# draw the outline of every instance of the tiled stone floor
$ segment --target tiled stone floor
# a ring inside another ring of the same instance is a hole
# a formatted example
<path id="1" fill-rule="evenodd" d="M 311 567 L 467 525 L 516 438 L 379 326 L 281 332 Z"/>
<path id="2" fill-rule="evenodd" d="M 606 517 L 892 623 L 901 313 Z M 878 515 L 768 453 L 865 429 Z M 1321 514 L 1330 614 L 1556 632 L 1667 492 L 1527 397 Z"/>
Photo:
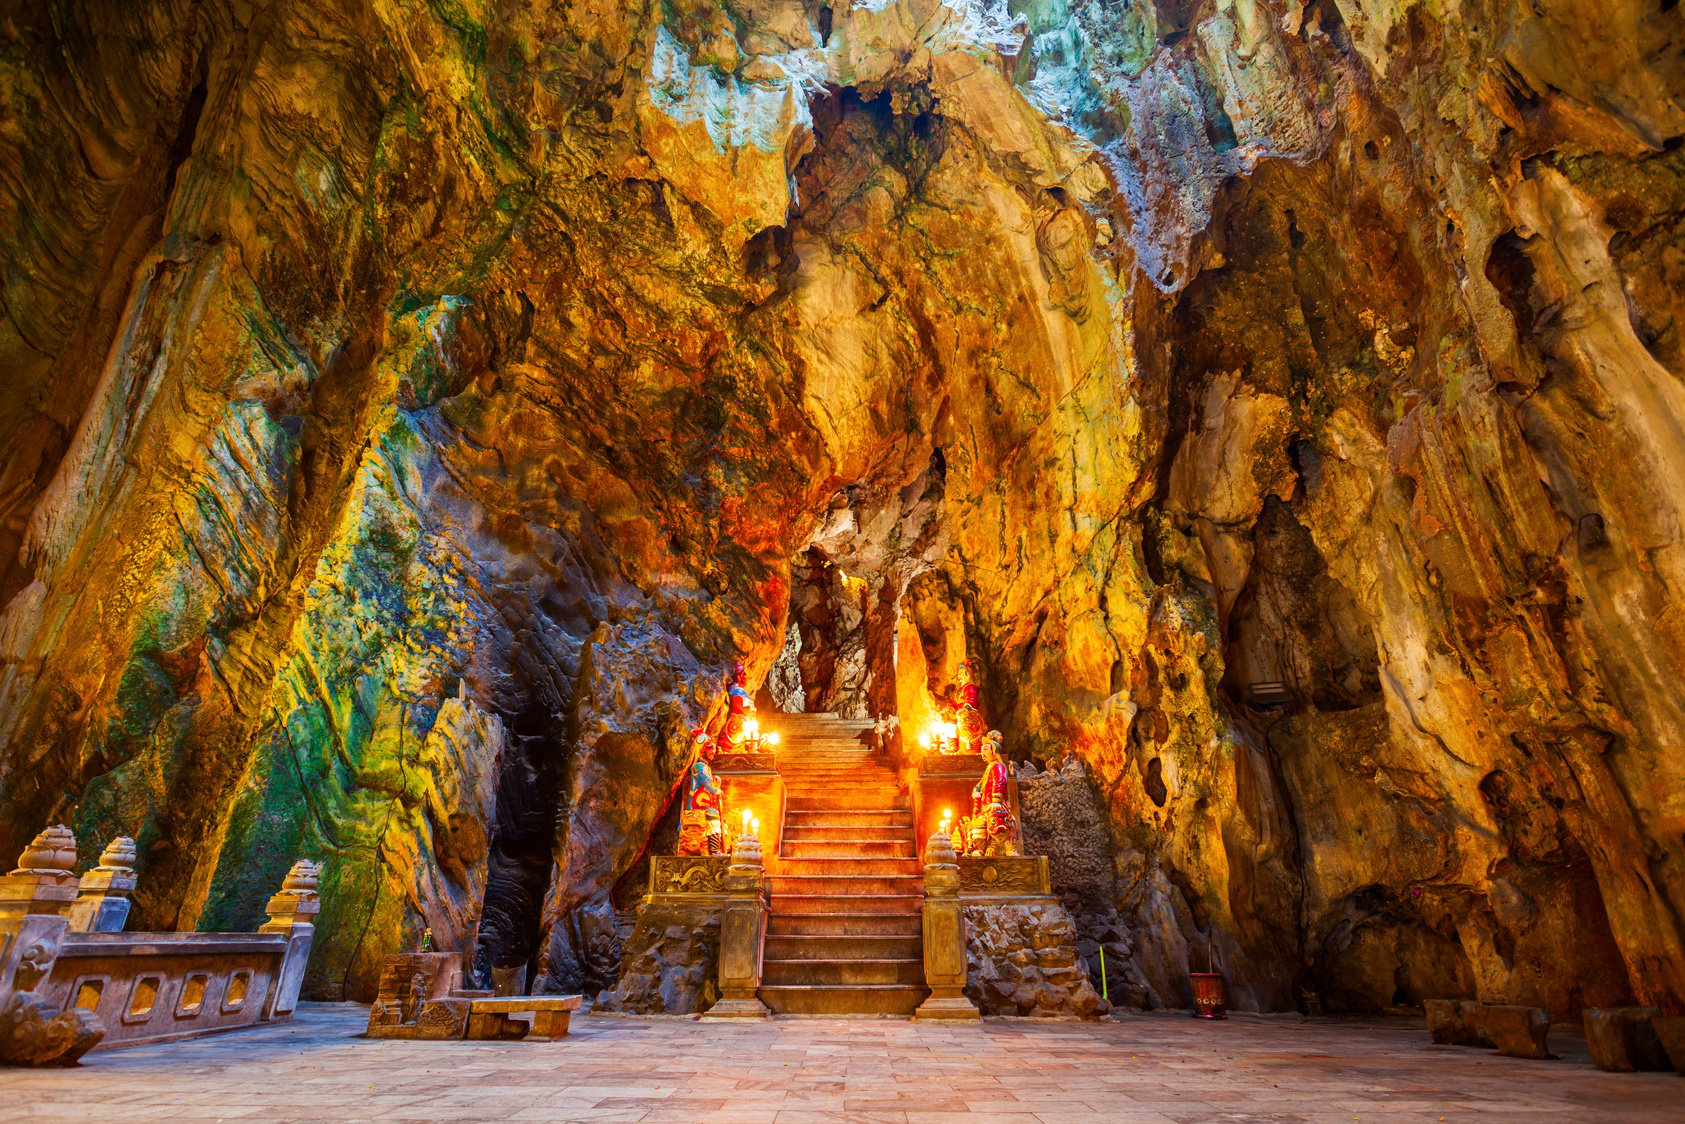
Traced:
<path id="1" fill-rule="evenodd" d="M 1161 1015 L 1091 1023 L 993 1021 L 967 1028 L 870 1020 L 782 1020 L 760 1025 L 580 1016 L 569 1039 L 553 1043 L 422 1043 L 360 1039 L 366 1007 L 308 1004 L 291 1025 L 175 1044 L 93 1054 L 76 1070 L 0 1072 L 0 1120 L 23 1121 L 256 1118 L 270 1120 L 657 1121 L 792 1124 L 855 1120 L 867 1124 L 1076 1124 L 1080 1122 L 1307 1121 L 1349 1122 L 1505 1120 L 1683 1121 L 1685 1080 L 1676 1074 L 1600 1074 L 1585 1059 L 1583 1040 L 1553 1034 L 1560 1061 L 1503 1059 L 1488 1051 L 1432 1046 L 1419 1022 L 1400 1020 L 1290 1022 L 1240 1017 L 1219 1024 Z"/>

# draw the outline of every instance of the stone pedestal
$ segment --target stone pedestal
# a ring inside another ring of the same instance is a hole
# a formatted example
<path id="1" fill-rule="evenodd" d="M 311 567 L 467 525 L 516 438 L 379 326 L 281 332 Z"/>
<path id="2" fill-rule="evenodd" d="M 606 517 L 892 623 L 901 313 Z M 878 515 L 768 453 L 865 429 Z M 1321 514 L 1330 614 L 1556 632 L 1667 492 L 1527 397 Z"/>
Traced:
<path id="1" fill-rule="evenodd" d="M 134 866 L 136 855 L 134 841 L 127 837 L 117 837 L 102 854 L 99 866 L 80 879 L 78 896 L 69 909 L 70 930 L 76 932 L 119 932 L 123 930 L 130 910 L 130 896 L 136 885 Z"/>
<path id="2" fill-rule="evenodd" d="M 462 974 L 462 954 L 453 952 L 416 952 L 391 955 L 383 965 L 377 996 L 370 1009 L 367 1037 L 441 1040 L 462 1038 L 467 1031 L 472 999 L 458 992 Z"/>
<path id="3" fill-rule="evenodd" d="M 737 840 L 725 880 L 726 897 L 722 911 L 718 979 L 722 998 L 707 1011 L 707 1017 L 764 1018 L 770 1013 L 757 994 L 760 985 L 766 918 L 762 856 L 758 838 L 745 834 Z"/>
<path id="4" fill-rule="evenodd" d="M 314 934 L 313 918 L 320 912 L 318 890 L 321 864 L 308 860 L 299 860 L 290 870 L 280 891 L 271 897 L 266 908 L 268 919 L 259 932 L 284 933 L 289 937 L 272 1002 L 264 1017 L 288 1016 L 296 1007 Z"/>
<path id="5" fill-rule="evenodd" d="M 959 893 L 960 879 L 957 861 L 949 835 L 939 832 L 930 837 L 925 860 L 925 898 L 922 921 L 924 963 L 926 982 L 932 993 L 914 1013 L 914 1020 L 977 1020 L 981 1017 L 977 1008 L 964 993 L 967 977 L 967 960 L 964 915 Z"/>

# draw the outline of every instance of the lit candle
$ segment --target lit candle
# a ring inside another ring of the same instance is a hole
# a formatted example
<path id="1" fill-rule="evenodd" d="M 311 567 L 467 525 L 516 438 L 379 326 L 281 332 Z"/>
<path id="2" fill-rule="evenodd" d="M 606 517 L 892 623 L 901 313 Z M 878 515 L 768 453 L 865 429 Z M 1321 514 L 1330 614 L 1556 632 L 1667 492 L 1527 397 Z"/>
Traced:
<path id="1" fill-rule="evenodd" d="M 757 817 L 751 821 L 751 830 L 753 835 L 758 838 L 760 823 Z"/>
<path id="2" fill-rule="evenodd" d="M 919 743 L 922 749 L 928 750 L 931 744 L 931 734 L 927 731 L 919 733 Z"/>
<path id="3" fill-rule="evenodd" d="M 750 809 L 744 809 L 741 814 L 742 820 L 742 834 L 748 834 L 752 815 Z"/>
<path id="4" fill-rule="evenodd" d="M 771 747 L 776 747 L 780 741 L 780 734 L 774 731 L 766 734 L 763 739 L 766 746 Z"/>

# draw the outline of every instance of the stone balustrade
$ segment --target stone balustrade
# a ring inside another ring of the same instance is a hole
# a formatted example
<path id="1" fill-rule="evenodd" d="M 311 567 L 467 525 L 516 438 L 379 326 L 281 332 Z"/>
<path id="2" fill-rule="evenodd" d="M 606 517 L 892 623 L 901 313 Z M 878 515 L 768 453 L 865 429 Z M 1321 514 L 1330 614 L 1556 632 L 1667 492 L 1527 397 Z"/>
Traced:
<path id="1" fill-rule="evenodd" d="M 757 994 L 761 981 L 767 916 L 762 849 L 758 837 L 746 834 L 737 839 L 725 882 L 726 896 L 721 920 L 718 980 L 721 997 L 707 1012 L 709 1017 L 764 1018 L 770 1013 Z"/>
<path id="2" fill-rule="evenodd" d="M 104 850 L 98 866 L 79 878 L 72 873 L 78 854 L 70 829 L 60 826 L 42 831 L 24 852 L 16 869 L 0 879 L 0 1062 L 11 1064 L 69 1064 L 92 1048 L 168 1040 L 286 1020 L 297 1004 L 318 910 L 318 863 L 298 861 L 267 905 L 268 920 L 255 934 L 123 932 L 135 884 L 133 840 L 119 838 Z"/>
<path id="3" fill-rule="evenodd" d="M 926 985 L 931 993 L 914 1014 L 915 1020 L 975 1020 L 981 1017 L 978 1008 L 965 994 L 968 971 L 968 962 L 964 912 L 960 897 L 960 871 L 950 836 L 938 831 L 929 837 L 925 858 L 925 898 L 922 917 L 923 953 Z"/>

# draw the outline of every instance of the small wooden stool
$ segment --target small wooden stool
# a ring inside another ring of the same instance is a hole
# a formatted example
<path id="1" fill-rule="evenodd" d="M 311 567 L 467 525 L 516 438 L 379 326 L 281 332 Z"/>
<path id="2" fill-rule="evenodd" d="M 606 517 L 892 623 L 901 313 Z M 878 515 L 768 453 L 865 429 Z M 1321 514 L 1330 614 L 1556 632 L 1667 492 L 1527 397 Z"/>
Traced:
<path id="1" fill-rule="evenodd" d="M 504 996 L 472 999 L 466 1037 L 471 1040 L 520 1039 L 529 1035 L 558 1039 L 568 1034 L 570 1014 L 582 1005 L 581 995 L 565 996 Z M 530 1023 L 514 1016 L 532 1015 Z"/>

